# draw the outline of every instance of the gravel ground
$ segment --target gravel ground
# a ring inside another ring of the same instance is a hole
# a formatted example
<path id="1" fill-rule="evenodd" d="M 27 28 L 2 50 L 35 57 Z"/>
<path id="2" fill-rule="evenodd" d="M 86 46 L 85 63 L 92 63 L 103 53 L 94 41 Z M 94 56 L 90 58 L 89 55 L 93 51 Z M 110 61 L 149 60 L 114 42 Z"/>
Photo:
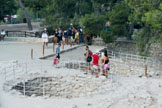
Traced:
<path id="1" fill-rule="evenodd" d="M 34 97 L 28 98 L 19 94 L 16 93 L 18 92 L 13 91 L 9 92 L 5 92 L 2 90 L 4 79 L 2 78 L 4 78 L 2 74 L 0 74 L 0 107 L 5 108 L 53 108 L 51 107 L 60 108 L 162 108 L 162 82 L 161 78 L 147 78 L 143 77 L 141 78 L 134 76 L 127 76 L 123 77 L 118 76 L 118 78 L 111 82 L 108 78 L 108 83 L 103 85 L 107 85 L 106 89 L 102 89 L 105 91 L 101 93 L 97 91 L 95 95 L 89 95 L 78 98 L 70 99 L 53 98 L 43 97 L 45 98 L 38 97 Z M 41 62 L 45 65 L 51 64 L 50 66 L 45 68 L 41 69 L 42 71 L 38 72 L 35 71 L 36 67 L 34 66 L 32 67 L 30 75 L 40 75 L 40 73 L 44 75 L 50 74 L 49 75 L 55 74 L 58 75 L 58 74 L 63 75 L 82 75 L 86 76 L 84 74 L 76 70 L 64 69 L 59 69 L 53 68 L 52 62 L 52 58 L 48 58 L 47 60 L 40 60 L 35 57 L 40 56 L 42 55 L 41 51 L 42 49 L 41 44 L 33 43 L 24 43 L 4 42 L 0 42 L 0 69 L 6 66 L 13 66 L 13 62 L 9 63 L 9 65 L 7 61 L 15 60 L 22 61 L 29 60 L 29 62 L 33 65 L 37 63 L 41 64 Z M 65 60 L 69 61 L 74 60 L 84 60 L 85 47 L 82 47 L 75 50 L 61 54 L 61 57 L 63 61 Z M 104 48 L 104 46 L 90 46 L 90 50 L 94 52 Z M 31 47 L 34 48 L 35 53 L 34 58 L 32 61 L 30 58 L 30 51 Z M 105 77 L 99 77 L 98 79 L 94 78 L 93 79 L 97 81 L 97 82 L 103 80 L 101 79 L 105 79 Z M 48 49 L 48 54 L 52 54 L 51 45 L 50 45 Z M 90 79 L 92 75 L 88 75 L 85 77 L 90 77 Z"/>

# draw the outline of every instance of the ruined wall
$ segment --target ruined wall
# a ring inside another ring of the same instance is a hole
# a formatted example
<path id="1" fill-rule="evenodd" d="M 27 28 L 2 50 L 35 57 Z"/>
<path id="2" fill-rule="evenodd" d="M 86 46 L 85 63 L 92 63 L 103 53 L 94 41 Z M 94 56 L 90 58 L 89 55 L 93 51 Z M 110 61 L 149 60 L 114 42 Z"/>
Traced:
<path id="1" fill-rule="evenodd" d="M 162 45 L 158 44 L 159 43 L 155 43 L 150 46 L 150 51 L 149 49 L 150 56 L 153 56 L 157 58 L 158 59 L 162 60 Z"/>
<path id="2" fill-rule="evenodd" d="M 103 45 L 107 47 L 107 49 L 115 52 L 127 53 L 132 54 L 137 54 L 137 55 L 139 54 L 138 50 L 138 46 L 137 48 L 135 41 L 122 40 L 118 40 L 113 43 L 105 44 L 104 43 L 102 39 L 100 38 L 95 38 L 97 39 L 93 39 L 93 45 Z M 158 44 L 159 43 L 155 43 L 150 46 L 149 54 L 152 58 L 153 57 L 157 60 L 158 60 L 162 61 L 162 45 Z"/>

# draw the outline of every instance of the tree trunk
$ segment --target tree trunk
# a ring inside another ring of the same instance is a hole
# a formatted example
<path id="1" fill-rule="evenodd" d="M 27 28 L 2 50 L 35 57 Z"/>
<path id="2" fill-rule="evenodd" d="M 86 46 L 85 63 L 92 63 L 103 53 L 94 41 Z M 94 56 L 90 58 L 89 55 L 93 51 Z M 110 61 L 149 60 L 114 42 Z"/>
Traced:
<path id="1" fill-rule="evenodd" d="M 28 27 L 29 30 L 33 30 L 31 23 L 30 18 L 26 10 L 23 5 L 22 0 L 19 0 L 19 4 L 21 8 L 24 13 L 27 23 Z"/>

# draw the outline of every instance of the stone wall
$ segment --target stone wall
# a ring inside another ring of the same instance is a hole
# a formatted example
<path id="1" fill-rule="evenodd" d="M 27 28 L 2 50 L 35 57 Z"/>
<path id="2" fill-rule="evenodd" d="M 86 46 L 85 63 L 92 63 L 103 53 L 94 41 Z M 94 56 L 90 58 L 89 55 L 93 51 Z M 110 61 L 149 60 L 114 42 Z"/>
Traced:
<path id="1" fill-rule="evenodd" d="M 157 43 L 156 44 L 152 44 L 150 47 L 150 52 L 149 50 L 150 55 L 155 57 L 156 59 L 160 59 L 162 62 L 162 45 L 161 45 Z"/>
<path id="2" fill-rule="evenodd" d="M 107 49 L 115 52 L 127 53 L 132 54 L 138 54 L 138 49 L 135 42 L 129 41 L 117 41 L 113 43 L 110 43 L 106 45 Z"/>
<path id="3" fill-rule="evenodd" d="M 138 50 L 138 46 L 137 48 L 135 41 L 130 41 L 123 39 L 119 39 L 113 43 L 105 44 L 101 38 L 94 38 L 93 41 L 93 45 L 106 45 L 107 49 L 115 52 L 127 53 L 132 54 L 137 54 L 137 55 L 139 54 Z M 152 44 L 150 47 L 149 54 L 152 58 L 153 57 L 158 60 L 162 61 L 162 45 L 157 43 Z"/>
<path id="4" fill-rule="evenodd" d="M 103 79 L 98 80 L 95 78 L 88 78 L 84 76 L 73 76 L 67 75 L 65 76 L 55 75 L 52 77 L 39 77 L 32 79 L 31 79 L 26 82 L 25 81 L 25 86 L 23 82 L 21 82 L 16 85 L 12 87 L 12 90 L 16 90 L 23 94 L 24 94 L 24 90 L 26 96 L 41 96 L 45 95 L 50 97 L 54 97 L 71 98 L 76 98 L 82 96 L 95 94 L 102 91 L 103 90 L 108 87 L 109 80 Z"/>
<path id="5" fill-rule="evenodd" d="M 0 30 L 5 29 L 5 31 L 27 31 L 28 29 L 27 23 L 21 23 L 19 24 L 6 24 L 0 25 Z M 41 29 L 40 24 L 41 23 L 33 22 L 32 21 L 33 30 L 40 30 Z"/>

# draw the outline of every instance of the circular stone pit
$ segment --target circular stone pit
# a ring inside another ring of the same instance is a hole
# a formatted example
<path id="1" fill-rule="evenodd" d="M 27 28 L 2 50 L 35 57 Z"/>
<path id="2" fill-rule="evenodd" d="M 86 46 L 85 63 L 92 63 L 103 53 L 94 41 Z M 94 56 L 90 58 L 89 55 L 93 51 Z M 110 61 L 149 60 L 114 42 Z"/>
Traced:
<path id="1" fill-rule="evenodd" d="M 17 83 L 17 85 L 13 86 L 12 89 L 18 91 L 24 95 L 29 96 L 45 96 L 45 95 L 50 97 L 54 97 L 71 98 L 76 98 L 82 96 L 90 95 L 91 94 L 95 94 L 101 91 L 105 88 L 108 83 L 108 81 L 109 80 L 105 79 L 87 78 L 86 76 L 69 76 L 71 75 L 64 76 L 56 75 L 58 76 L 46 77 L 39 77 L 31 79 L 23 83 L 24 82 Z M 24 85 L 25 83 L 25 87 Z"/>

